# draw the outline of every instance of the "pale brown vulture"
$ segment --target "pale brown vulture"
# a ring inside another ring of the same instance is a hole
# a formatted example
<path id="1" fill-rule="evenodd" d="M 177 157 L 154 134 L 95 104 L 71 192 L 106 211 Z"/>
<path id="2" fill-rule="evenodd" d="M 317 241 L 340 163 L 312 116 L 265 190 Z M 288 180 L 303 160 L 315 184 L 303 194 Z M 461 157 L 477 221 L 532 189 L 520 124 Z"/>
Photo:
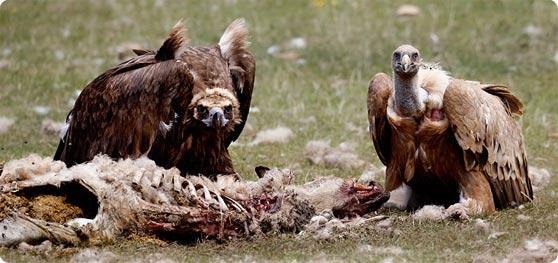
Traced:
<path id="1" fill-rule="evenodd" d="M 102 74 L 84 88 L 67 118 L 67 128 L 62 131 L 61 140 L 54 159 L 63 161 L 69 166 L 91 160 L 97 154 L 106 154 L 113 158 L 136 158 L 146 155 L 165 168 L 176 166 L 185 174 L 202 174 L 210 176 L 235 173 L 227 147 L 240 135 L 248 116 L 255 76 L 255 61 L 253 55 L 246 50 L 248 33 L 243 19 L 236 19 L 225 31 L 218 44 L 211 47 L 194 47 L 188 45 L 184 26 L 181 22 L 177 23 L 168 37 L 157 51 L 135 50 L 138 56 L 126 61 Z"/>
<path id="2" fill-rule="evenodd" d="M 527 160 L 521 127 L 512 114 L 521 115 L 523 106 L 519 99 L 512 94 L 506 86 L 488 84 L 451 78 L 436 65 L 422 64 L 418 49 L 409 45 L 397 47 L 392 56 L 393 79 L 385 73 L 377 73 L 370 82 L 368 93 L 368 113 L 370 134 L 379 158 L 387 166 L 385 188 L 391 192 L 391 198 L 385 205 L 402 209 L 415 209 L 427 204 L 444 205 L 460 216 L 489 214 L 500 208 L 517 205 L 532 200 L 533 194 L 528 171 Z"/>

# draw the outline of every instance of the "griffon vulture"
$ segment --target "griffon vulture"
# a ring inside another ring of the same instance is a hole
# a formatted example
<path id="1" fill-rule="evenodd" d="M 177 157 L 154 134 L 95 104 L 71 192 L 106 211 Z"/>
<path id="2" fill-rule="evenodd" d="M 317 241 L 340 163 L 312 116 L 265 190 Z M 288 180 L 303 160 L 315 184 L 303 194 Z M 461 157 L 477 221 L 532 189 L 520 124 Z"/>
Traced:
<path id="1" fill-rule="evenodd" d="M 135 50 L 138 56 L 126 61 L 102 74 L 86 86 L 77 99 L 73 108 L 68 115 L 66 128 L 62 131 L 61 140 L 54 158 L 63 161 L 69 166 L 91 160 L 96 155 L 102 153 L 114 158 L 136 158 L 146 155 L 165 168 L 178 167 L 182 174 L 203 174 L 209 176 L 234 173 L 232 162 L 227 148 L 240 134 L 248 117 L 255 75 L 255 61 L 253 55 L 247 51 L 247 30 L 243 19 L 237 19 L 226 29 L 218 44 L 210 47 L 194 47 L 188 45 L 184 26 L 181 21 L 175 25 L 168 37 L 157 51 Z"/>
<path id="2" fill-rule="evenodd" d="M 488 84 L 452 78 L 437 66 L 422 63 L 418 50 L 409 44 L 397 47 L 392 56 L 393 79 L 385 73 L 377 73 L 371 80 L 368 92 L 368 106 L 369 130 L 377 153 L 382 163 L 386 165 L 386 190 L 391 191 L 391 198 L 385 205 L 402 209 L 415 209 L 428 204 L 444 205 L 454 214 L 462 217 L 491 214 L 497 209 L 520 204 L 532 200 L 533 196 L 521 126 L 511 114 L 521 115 L 523 106 L 520 100 L 511 93 L 506 86 Z"/>

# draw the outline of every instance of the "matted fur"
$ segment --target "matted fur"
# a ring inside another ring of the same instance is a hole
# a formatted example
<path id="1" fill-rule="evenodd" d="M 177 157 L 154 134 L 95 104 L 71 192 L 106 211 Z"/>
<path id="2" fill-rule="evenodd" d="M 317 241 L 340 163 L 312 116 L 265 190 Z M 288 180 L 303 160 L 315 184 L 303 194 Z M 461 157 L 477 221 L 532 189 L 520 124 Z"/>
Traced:
<path id="1" fill-rule="evenodd" d="M 295 175 L 289 170 L 270 169 L 258 181 L 238 181 L 235 177 L 221 176 L 214 181 L 202 176 L 182 177 L 178 168 L 166 169 L 157 166 L 154 161 L 144 158 L 115 161 L 105 155 L 97 156 L 90 162 L 66 168 L 62 162 L 34 155 L 25 158 L 8 162 L 0 176 L 0 199 L 18 194 L 24 197 L 26 192 L 36 196 L 58 194 L 64 196 L 74 192 L 81 196 L 94 196 L 94 202 L 82 203 L 81 209 L 87 208 L 82 204 L 97 205 L 97 212 L 90 218 L 69 218 L 66 224 L 45 221 L 45 218 L 34 218 L 24 213 L 17 213 L 15 207 L 3 206 L 0 215 L 9 215 L 0 219 L 0 246 L 11 246 L 23 242 L 32 243 L 39 240 L 50 239 L 53 243 L 76 245 L 111 242 L 120 237 L 132 234 L 156 234 L 162 238 L 171 237 L 187 240 L 200 235 L 212 238 L 227 239 L 231 237 L 245 237 L 273 232 L 300 232 L 318 210 L 329 209 L 343 215 L 350 215 L 366 213 L 376 209 L 387 199 L 382 188 L 377 185 L 366 190 L 357 190 L 352 179 L 326 178 L 303 185 L 292 185 Z M 50 190 L 44 186 L 54 186 Z"/>

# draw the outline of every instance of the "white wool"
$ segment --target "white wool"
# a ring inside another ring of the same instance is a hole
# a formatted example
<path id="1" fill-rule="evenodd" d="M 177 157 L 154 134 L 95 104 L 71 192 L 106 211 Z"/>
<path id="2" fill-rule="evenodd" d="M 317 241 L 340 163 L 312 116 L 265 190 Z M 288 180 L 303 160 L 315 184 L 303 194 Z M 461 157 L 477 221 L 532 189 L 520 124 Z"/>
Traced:
<path id="1" fill-rule="evenodd" d="M 332 148 L 329 141 L 309 141 L 305 148 L 305 157 L 315 164 L 346 170 L 359 168 L 365 165 L 365 162 L 359 158 L 354 149 L 356 144 L 349 142 L 342 142 L 337 148 Z"/>
<path id="2" fill-rule="evenodd" d="M 350 132 L 355 134 L 360 137 L 363 136 L 367 135 L 369 126 L 358 126 L 351 122 L 349 122 L 345 124 L 345 129 Z"/>
<path id="3" fill-rule="evenodd" d="M 263 130 L 257 133 L 256 138 L 248 145 L 252 146 L 264 143 L 285 143 L 289 141 L 295 135 L 291 129 L 287 127 L 281 126 L 271 129 Z"/>
<path id="4" fill-rule="evenodd" d="M 361 252 L 373 252 L 379 254 L 386 254 L 399 255 L 403 254 L 403 249 L 400 247 L 392 246 L 388 246 L 386 247 L 382 246 L 378 247 L 367 244 L 358 247 L 357 250 Z"/>
<path id="5" fill-rule="evenodd" d="M 444 207 L 443 206 L 427 205 L 418 210 L 411 215 L 411 218 L 415 220 L 424 221 L 441 221 L 447 218 L 448 216 Z"/>
<path id="6" fill-rule="evenodd" d="M 337 193 L 340 187 L 347 179 L 338 178 L 330 176 L 331 177 L 323 177 L 307 183 L 301 186 L 297 185 L 292 187 L 299 195 L 308 200 L 315 206 L 316 210 L 320 211 L 340 205 L 340 203 L 345 201 L 343 196 L 336 197 L 336 195 L 331 193 Z"/>
<path id="7" fill-rule="evenodd" d="M 45 119 L 42 121 L 41 130 L 42 132 L 48 135 L 58 135 L 61 133 L 62 129 L 66 124 L 65 123 L 57 122 L 51 119 Z"/>
<path id="8" fill-rule="evenodd" d="M 331 216 L 326 215 L 332 211 L 326 210 L 320 215 L 313 217 L 300 234 L 302 236 L 309 236 L 317 240 L 332 240 L 352 238 L 358 237 L 358 230 L 367 226 L 373 222 L 369 219 L 359 217 L 349 220 L 341 220 Z"/>
<path id="9" fill-rule="evenodd" d="M 105 249 L 93 248 L 85 248 L 78 253 L 74 256 L 72 257 L 71 262 L 91 263 L 110 262 L 115 261 L 118 257 L 113 253 Z"/>
<path id="10" fill-rule="evenodd" d="M 538 191 L 539 189 L 544 187 L 548 185 L 550 181 L 551 175 L 549 171 L 547 169 L 543 168 L 539 168 L 531 166 L 529 166 L 529 175 L 532 183 L 533 189 L 534 191 Z"/>
<path id="11" fill-rule="evenodd" d="M 5 117 L 1 116 L 0 117 L 0 134 L 6 133 L 10 127 L 11 126 L 15 123 L 15 119 Z"/>
<path id="12" fill-rule="evenodd" d="M 331 151 L 330 141 L 311 141 L 306 144 L 305 151 L 305 155 L 312 163 L 320 165 L 324 163 L 323 159 L 326 154 Z"/>
<path id="13" fill-rule="evenodd" d="M 171 208 L 184 200 L 192 204 L 192 209 L 204 202 L 209 209 L 224 211 L 234 209 L 242 212 L 244 208 L 237 204 L 263 197 L 270 198 L 274 196 L 282 199 L 281 211 L 258 218 L 265 220 L 276 228 L 292 229 L 287 225 L 309 219 L 318 208 L 322 211 L 321 218 L 314 219 L 318 229 L 327 228 L 319 233 L 323 239 L 352 238 L 359 234 L 352 230 L 360 226 L 364 227 L 378 220 L 359 218 L 348 220 L 340 220 L 333 218 L 331 210 L 338 199 L 339 185 L 349 179 L 333 178 L 326 178 L 300 186 L 291 185 L 294 174 L 288 170 L 272 169 L 256 182 L 235 181 L 233 177 L 220 177 L 214 182 L 204 177 L 181 177 L 178 168 L 164 169 L 155 165 L 151 159 L 141 158 L 135 160 L 127 159 L 115 161 L 105 155 L 99 155 L 89 162 L 66 168 L 61 161 L 52 162 L 52 158 L 42 158 L 36 154 L 25 158 L 8 162 L 0 179 L 2 186 L 12 190 L 43 185 L 59 186 L 66 182 L 77 180 L 98 197 L 99 212 L 93 219 L 73 221 L 83 234 L 89 236 L 93 242 L 112 239 L 128 231 L 132 232 L 145 228 L 144 213 L 147 206 L 157 207 L 161 204 Z M 10 233 L 10 238 L 1 240 L 0 244 L 7 244 L 19 238 L 25 238 L 26 233 L 18 232 Z M 257 234 L 260 221 L 254 220 L 247 227 L 251 233 Z M 303 198 L 308 193 L 315 195 L 311 198 Z M 302 214 L 297 214 L 297 219 L 292 219 L 295 211 Z M 257 212 L 249 204 L 245 208 Z M 182 200 L 177 199 L 177 193 L 181 193 Z M 16 174 L 11 179 L 8 173 Z M 237 201 L 232 201 L 229 196 Z"/>
<path id="14" fill-rule="evenodd" d="M 25 242 L 22 242 L 17 246 L 18 250 L 26 252 L 33 252 L 39 254 L 46 254 L 53 250 L 53 245 L 51 241 L 47 240 L 46 240 L 41 243 L 42 244 L 35 245 L 31 245 Z M 5 263 L 1 261 L 0 261 L 1 263 Z"/>
<path id="15" fill-rule="evenodd" d="M 357 181 L 359 183 L 363 185 L 369 185 L 370 182 L 379 180 L 377 179 L 385 176 L 385 172 L 386 168 L 387 167 L 383 166 L 379 168 L 372 164 L 369 164 L 367 168 L 361 175 Z"/>
<path id="16" fill-rule="evenodd" d="M 475 229 L 478 233 L 483 234 L 487 234 L 491 232 L 491 224 L 482 219 L 476 219 L 475 222 Z"/>
<path id="17" fill-rule="evenodd" d="M 523 246 L 515 249 L 504 258 L 501 262 L 551 262 L 551 259 L 553 263 L 557 260 L 553 260 L 557 257 L 558 249 L 558 241 L 554 240 L 541 240 L 537 238 L 534 238 L 529 240 L 525 240 Z"/>
<path id="18" fill-rule="evenodd" d="M 0 180 L 0 184 L 5 183 L 11 181 L 28 179 L 34 176 L 60 172 L 65 166 L 64 162 L 58 161 L 53 162 L 51 157 L 44 158 L 36 154 L 30 154 L 29 156 L 24 158 L 10 161 L 5 164 L 1 176 Z"/>

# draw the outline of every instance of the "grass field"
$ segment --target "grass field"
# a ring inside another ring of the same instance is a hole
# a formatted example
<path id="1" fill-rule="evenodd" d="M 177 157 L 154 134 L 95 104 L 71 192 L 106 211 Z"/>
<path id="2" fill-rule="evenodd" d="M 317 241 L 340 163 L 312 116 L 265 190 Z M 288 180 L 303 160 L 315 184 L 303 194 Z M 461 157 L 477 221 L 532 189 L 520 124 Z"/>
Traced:
<path id="1" fill-rule="evenodd" d="M 365 168 L 345 170 L 314 165 L 305 159 L 304 148 L 311 140 L 328 140 L 333 146 L 345 141 L 355 143 L 359 158 L 376 165 L 380 165 L 367 132 L 366 101 L 368 82 L 375 72 L 389 72 L 391 52 L 400 44 L 410 43 L 419 48 L 425 60 L 438 62 L 455 77 L 509 85 L 525 104 L 524 115 L 519 119 L 522 124 L 531 166 L 548 169 L 553 176 L 558 169 L 558 8 L 551 0 L 469 1 L 413 1 L 421 10 L 420 16 L 398 17 L 395 10 L 405 1 L 325 0 L 250 0 L 192 1 L 149 0 L 126 1 L 110 0 L 56 1 L 8 0 L 0 6 L 0 116 L 15 121 L 5 133 L 0 134 L 0 163 L 35 153 L 45 156 L 52 156 L 58 143 L 58 137 L 41 131 L 44 119 L 63 121 L 78 90 L 108 68 L 120 62 L 117 54 L 132 43 L 145 48 L 157 48 L 177 21 L 184 17 L 193 45 L 211 45 L 216 43 L 227 25 L 237 17 L 246 18 L 257 63 L 256 83 L 252 106 L 259 110 L 249 115 L 248 126 L 231 152 L 236 169 L 244 178 L 254 179 L 253 168 L 258 165 L 296 169 L 299 183 L 321 176 L 359 177 Z M 536 192 L 536 200 L 522 209 L 504 210 L 483 219 L 492 225 L 488 231 L 479 231 L 474 222 L 445 221 L 440 223 L 427 223 L 410 220 L 406 213 L 388 212 L 395 218 L 407 218 L 393 221 L 391 228 L 401 230 L 391 234 L 372 226 L 355 229 L 355 236 L 324 241 L 290 234 L 223 243 L 204 241 L 194 244 L 169 244 L 165 246 L 129 241 L 85 251 L 80 249 L 42 253 L 0 248 L 0 257 L 8 262 L 22 261 L 86 261 L 100 255 L 102 260 L 124 262 L 132 261 L 225 262 L 308 262 L 495 262 L 506 258 L 520 262 L 524 260 L 519 252 L 528 252 L 525 241 L 558 240 L 558 177 L 553 177 Z M 250 143 L 259 131 L 280 126 L 289 127 L 296 135 L 287 143 L 263 144 L 253 146 L 241 146 Z M 549 249 L 540 262 L 551 262 L 558 254 L 558 247 Z M 304 38 L 305 48 L 289 47 L 293 38 Z M 269 55 L 270 47 L 279 47 L 279 53 Z M 504 233 L 494 238 L 488 237 L 494 233 Z"/>

